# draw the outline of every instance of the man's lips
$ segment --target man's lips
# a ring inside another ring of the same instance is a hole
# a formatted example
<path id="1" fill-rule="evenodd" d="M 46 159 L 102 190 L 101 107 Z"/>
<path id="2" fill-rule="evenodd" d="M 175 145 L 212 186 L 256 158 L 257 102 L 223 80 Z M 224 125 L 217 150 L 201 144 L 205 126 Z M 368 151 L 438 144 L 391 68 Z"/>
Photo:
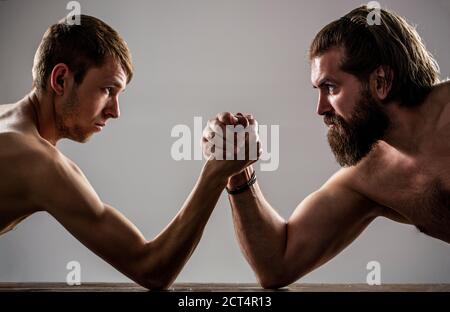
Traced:
<path id="1" fill-rule="evenodd" d="M 336 122 L 335 122 L 334 118 L 329 117 L 325 117 L 323 121 L 324 121 L 324 122 L 327 127 L 336 126 Z"/>
<path id="2" fill-rule="evenodd" d="M 105 125 L 105 123 L 96 123 L 95 126 L 96 130 L 101 131 L 102 129 Z"/>
<path id="3" fill-rule="evenodd" d="M 334 123 L 326 120 L 324 120 L 324 122 L 327 127 L 334 126 Z"/>

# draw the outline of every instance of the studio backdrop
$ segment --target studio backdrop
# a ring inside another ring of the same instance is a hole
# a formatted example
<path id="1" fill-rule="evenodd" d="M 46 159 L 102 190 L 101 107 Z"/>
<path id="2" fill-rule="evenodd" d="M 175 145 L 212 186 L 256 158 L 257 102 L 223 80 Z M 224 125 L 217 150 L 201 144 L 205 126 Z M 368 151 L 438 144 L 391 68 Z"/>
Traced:
<path id="1" fill-rule="evenodd" d="M 265 128 L 265 159 L 255 165 L 259 183 L 267 199 L 284 218 L 288 218 L 297 206 L 307 195 L 316 190 L 339 168 L 328 145 L 323 120 L 316 112 L 318 92 L 312 88 L 307 53 L 309 45 L 317 32 L 325 25 L 364 3 L 352 0 L 331 1 L 277 0 L 103 0 L 87 1 L 79 0 L 81 13 L 98 17 L 116 29 L 128 43 L 134 59 L 135 76 L 120 100 L 121 118 L 111 121 L 106 129 L 84 145 L 66 140 L 58 144 L 59 148 L 81 168 L 103 201 L 117 208 L 141 230 L 147 239 L 151 239 L 161 231 L 177 213 L 193 186 L 204 162 L 199 149 L 202 130 L 208 119 L 223 111 L 252 113 Z M 369 261 L 377 261 L 381 267 L 381 282 L 386 283 L 450 283 L 450 249 L 448 244 L 424 235 L 412 226 L 399 224 L 379 217 L 344 251 L 325 265 L 302 278 L 300 282 L 341 283 L 366 283 Z M 67 264 L 75 260 L 81 265 L 81 281 L 116 282 L 129 280 L 82 245 L 48 214 L 38 213 L 28 218 L 14 230 L 0 237 L 0 282 L 47 281 L 64 282 L 68 273 Z M 31 69 L 34 54 L 46 28 L 71 12 L 68 1 L 50 1 L 2 0 L 0 4 L 0 103 L 13 103 L 31 90 Z M 224 192 L 213 213 L 198 247 L 176 281 L 181 282 L 256 282 L 255 277 L 240 251 L 234 232 L 228 200 Z M 394 10 L 416 26 L 427 46 L 439 63 L 443 79 L 450 74 L 449 50 L 450 6 L 448 0 L 380 0 L 381 7 Z"/>

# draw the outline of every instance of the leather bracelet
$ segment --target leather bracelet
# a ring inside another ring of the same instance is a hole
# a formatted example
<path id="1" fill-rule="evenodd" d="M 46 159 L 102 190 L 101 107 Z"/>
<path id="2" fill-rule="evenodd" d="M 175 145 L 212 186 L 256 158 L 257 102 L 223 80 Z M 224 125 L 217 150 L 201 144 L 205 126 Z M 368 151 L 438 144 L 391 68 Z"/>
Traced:
<path id="1" fill-rule="evenodd" d="M 256 181 L 256 178 L 255 169 L 252 174 L 250 179 L 246 183 L 235 188 L 230 190 L 227 186 L 226 189 L 229 195 L 234 195 L 239 194 L 245 191 L 251 187 Z"/>

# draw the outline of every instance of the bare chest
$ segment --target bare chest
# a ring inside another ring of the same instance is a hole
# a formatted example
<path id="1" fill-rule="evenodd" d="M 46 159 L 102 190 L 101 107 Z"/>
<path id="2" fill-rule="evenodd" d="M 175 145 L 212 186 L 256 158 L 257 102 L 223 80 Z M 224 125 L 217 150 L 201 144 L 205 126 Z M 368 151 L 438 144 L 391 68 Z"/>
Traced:
<path id="1" fill-rule="evenodd" d="M 401 158 L 395 157 L 389 161 L 383 161 L 369 171 L 371 173 L 365 176 L 365 186 L 366 192 L 371 199 L 380 204 L 395 211 L 417 227 L 421 231 L 431 236 L 450 242 L 450 157 L 429 157 L 416 162 L 411 162 Z"/>

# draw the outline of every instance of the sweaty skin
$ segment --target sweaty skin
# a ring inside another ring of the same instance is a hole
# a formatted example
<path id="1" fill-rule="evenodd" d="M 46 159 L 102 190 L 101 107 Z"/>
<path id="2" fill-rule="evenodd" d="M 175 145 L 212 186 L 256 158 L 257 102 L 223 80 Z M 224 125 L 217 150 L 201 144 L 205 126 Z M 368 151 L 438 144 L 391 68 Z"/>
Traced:
<path id="1" fill-rule="evenodd" d="M 167 227 L 154 240 L 146 240 L 137 228 L 117 210 L 100 199 L 78 166 L 56 148 L 56 142 L 64 137 L 83 142 L 103 128 L 109 119 L 120 117 L 118 95 L 125 87 L 126 77 L 122 68 L 110 57 L 102 67 L 89 69 L 74 95 L 74 76 L 63 63 L 56 65 L 49 80 L 47 91 L 41 94 L 34 89 L 21 100 L 13 104 L 0 105 L 0 234 L 6 233 L 27 217 L 38 211 L 47 212 L 63 225 L 71 234 L 91 250 L 124 274 L 141 285 L 150 289 L 168 288 L 191 255 L 199 241 L 211 213 L 230 176 L 241 171 L 254 161 L 227 162 L 210 159 L 206 162 L 191 193 L 178 213 Z M 164 209 L 151 202 L 146 202 L 141 209 Z M 58 121 L 57 115 L 66 110 L 66 116 Z"/>
<path id="2" fill-rule="evenodd" d="M 392 124 L 385 136 L 366 157 L 354 166 L 342 168 L 335 174 L 318 190 L 311 194 L 301 202 L 286 222 L 265 199 L 257 182 L 247 191 L 237 195 L 229 196 L 236 233 L 243 253 L 256 274 L 261 285 L 266 288 L 276 288 L 290 284 L 334 257 L 353 241 L 375 218 L 382 216 L 398 222 L 415 225 L 422 232 L 450 244 L 450 81 L 435 86 L 429 95 L 419 107 L 409 109 L 394 103 L 387 104 L 387 112 Z M 312 64 L 312 83 L 319 91 L 317 111 L 320 116 L 332 112 L 349 119 L 352 104 L 360 89 L 360 84 L 355 77 L 340 70 L 339 65 L 342 55 L 340 51 L 333 50 L 314 60 Z M 227 186 L 231 188 L 248 180 L 253 170 L 251 166 L 230 179 Z M 382 98 L 386 90 L 378 89 L 374 78 L 371 85 L 373 93 Z M 333 88 L 327 86 L 327 81 L 333 81 Z M 206 132 L 204 142 L 212 135 Z M 295 184 L 286 186 L 295 190 Z"/>

